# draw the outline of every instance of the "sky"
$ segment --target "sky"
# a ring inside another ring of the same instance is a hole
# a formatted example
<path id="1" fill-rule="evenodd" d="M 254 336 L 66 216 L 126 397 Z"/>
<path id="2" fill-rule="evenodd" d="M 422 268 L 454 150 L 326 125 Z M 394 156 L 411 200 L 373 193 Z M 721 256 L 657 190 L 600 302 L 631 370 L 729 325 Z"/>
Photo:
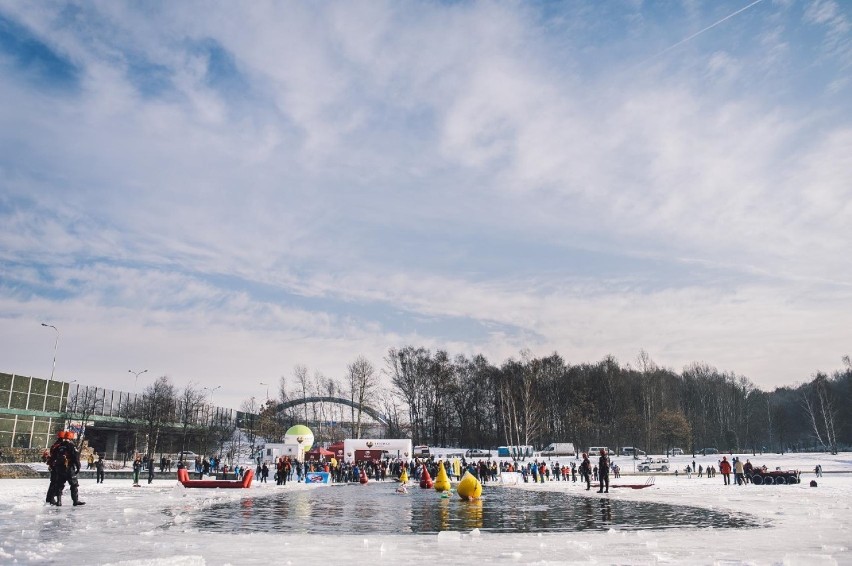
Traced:
<path id="1" fill-rule="evenodd" d="M 747 377 L 764 390 L 808 380 L 815 372 L 839 369 L 852 343 L 852 4 L 833 0 L 539 2 L 23 2 L 0 0 L 0 371 L 43 377 L 62 379 L 132 391 L 165 374 L 176 384 L 218 387 L 214 403 L 234 406 L 303 365 L 312 373 L 339 380 L 359 355 L 382 370 L 388 349 L 412 345 L 469 356 L 481 353 L 497 365 L 525 350 L 540 357 L 557 351 L 570 363 L 595 362 L 610 354 L 627 365 L 644 349 L 657 364 L 677 371 L 696 361 Z M 128 371 L 149 370 L 136 382 Z"/>

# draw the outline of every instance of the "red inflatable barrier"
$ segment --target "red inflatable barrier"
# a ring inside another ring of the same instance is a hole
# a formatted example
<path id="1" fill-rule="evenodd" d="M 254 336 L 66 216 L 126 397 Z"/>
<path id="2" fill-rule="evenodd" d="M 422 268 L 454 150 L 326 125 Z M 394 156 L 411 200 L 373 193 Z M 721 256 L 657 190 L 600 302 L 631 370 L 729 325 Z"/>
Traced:
<path id="1" fill-rule="evenodd" d="M 182 468 L 177 471 L 178 479 L 183 486 L 187 488 L 249 488 L 252 482 L 254 474 L 253 470 L 247 470 L 244 474 L 242 480 L 195 480 L 189 479 L 189 474 L 185 468 Z"/>

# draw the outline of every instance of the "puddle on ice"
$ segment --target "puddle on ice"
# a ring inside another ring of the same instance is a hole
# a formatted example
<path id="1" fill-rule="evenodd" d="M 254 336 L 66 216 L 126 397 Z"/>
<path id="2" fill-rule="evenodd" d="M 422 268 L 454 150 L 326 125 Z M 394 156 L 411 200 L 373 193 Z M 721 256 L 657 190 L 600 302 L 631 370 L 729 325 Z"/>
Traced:
<path id="1" fill-rule="evenodd" d="M 356 484 L 331 488 L 320 487 L 302 491 L 277 490 L 273 493 L 212 504 L 191 522 L 194 527 L 208 532 L 278 532 L 324 534 L 396 534 L 478 530 L 497 533 L 552 532 L 592 530 L 626 530 L 700 528 L 722 529 L 766 526 L 766 523 L 748 515 L 659 503 L 616 500 L 603 497 L 586 497 L 554 492 L 539 492 L 486 486 L 481 501 L 468 502 L 456 497 L 442 498 L 433 490 L 411 489 L 407 495 L 395 494 L 393 484 L 374 483 L 364 486 Z"/>

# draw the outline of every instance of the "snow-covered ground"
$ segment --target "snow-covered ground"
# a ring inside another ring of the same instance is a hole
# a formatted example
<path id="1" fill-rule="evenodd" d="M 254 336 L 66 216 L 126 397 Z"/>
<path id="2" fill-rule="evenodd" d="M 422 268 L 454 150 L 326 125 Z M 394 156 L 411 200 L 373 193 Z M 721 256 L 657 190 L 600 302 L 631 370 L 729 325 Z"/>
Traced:
<path id="1" fill-rule="evenodd" d="M 585 491 L 578 483 L 521 484 L 520 490 L 562 490 L 581 497 L 652 501 L 745 513 L 770 521 L 769 528 L 716 530 L 698 527 L 668 530 L 509 534 L 470 531 L 432 535 L 342 535 L 338 537 L 279 533 L 203 533 L 192 526 L 193 519 L 214 503 L 278 493 L 282 490 L 331 489 L 290 483 L 285 487 L 256 484 L 249 490 L 187 490 L 171 479 L 133 489 L 127 479 L 107 479 L 103 485 L 87 479 L 81 481 L 81 497 L 88 505 L 72 508 L 66 487 L 66 506 L 55 508 L 43 504 L 48 480 L 0 480 L 0 564 L 52 563 L 201 565 L 214 564 L 403 564 L 418 563 L 486 564 L 491 563 L 551 565 L 562 564 L 774 564 L 797 565 L 852 564 L 852 455 L 795 454 L 748 457 L 756 464 L 807 471 L 800 486 L 723 486 L 721 475 L 713 479 L 667 475 L 657 476 L 655 486 L 644 489 L 612 489 L 607 496 Z M 815 489 L 808 486 L 815 464 L 821 463 L 825 474 Z M 631 474 L 611 483 L 642 483 L 645 476 Z M 680 469 L 693 459 L 685 456 L 673 459 Z M 632 460 L 617 460 L 625 472 L 632 467 Z M 696 459 L 702 466 L 717 460 L 713 457 Z M 258 520 L 286 521 L 286 517 L 265 517 Z"/>

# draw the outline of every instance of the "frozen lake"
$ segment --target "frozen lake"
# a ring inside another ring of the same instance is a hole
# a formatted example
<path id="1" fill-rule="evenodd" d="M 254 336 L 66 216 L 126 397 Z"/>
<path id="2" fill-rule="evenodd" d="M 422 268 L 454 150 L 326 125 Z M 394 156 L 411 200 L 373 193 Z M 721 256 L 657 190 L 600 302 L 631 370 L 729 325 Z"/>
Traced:
<path id="1" fill-rule="evenodd" d="M 617 528 L 623 530 L 689 528 L 695 527 L 720 529 L 764 526 L 766 522 L 756 517 L 683 505 L 578 496 L 561 492 L 541 491 L 485 486 L 482 500 L 471 502 L 452 496 L 444 499 L 435 491 L 413 487 L 404 495 L 395 493 L 396 483 L 351 484 L 291 492 L 280 490 L 274 494 L 212 504 L 190 524 L 204 532 L 281 532 L 334 535 L 347 534 L 434 534 L 444 531 L 468 532 L 474 529 L 495 533 L 566 532 Z"/>
<path id="2" fill-rule="evenodd" d="M 813 566 L 852 563 L 852 455 L 758 455 L 760 464 L 809 470 L 819 461 L 827 472 L 816 489 L 807 486 L 813 475 L 805 475 L 800 486 L 724 486 L 720 478 L 710 479 L 668 475 L 656 477 L 656 485 L 645 489 L 614 489 L 602 496 L 567 481 L 520 485 L 486 490 L 481 506 L 470 506 L 459 499 L 441 500 L 435 492 L 412 488 L 409 496 L 394 495 L 395 482 L 345 487 L 257 484 L 246 490 L 215 490 L 185 489 L 174 480 L 160 480 L 132 489 L 130 480 L 108 479 L 102 484 L 81 480 L 81 495 L 87 506 L 54 508 L 44 504 L 47 479 L 0 480 L 0 564 L 113 564 L 125 566 L 187 566 L 265 564 L 321 564 L 343 560 L 348 564 L 401 564 L 423 559 L 439 563 L 535 564 L 539 565 L 620 564 L 649 565 L 676 564 Z M 666 526 L 636 527 L 641 519 L 622 521 L 622 513 L 654 509 L 686 514 Z M 354 497 L 348 505 L 357 506 L 363 530 L 354 532 L 334 519 L 333 497 Z M 485 517 L 493 510 L 536 527 L 508 533 Z M 580 530 L 559 530 L 559 521 L 551 518 L 567 508 L 574 514 L 561 522 L 586 525 Z M 748 528 L 732 528 L 701 522 L 708 517 L 728 517 Z M 642 475 L 612 482 L 643 483 Z M 500 496 L 520 503 L 509 505 L 497 504 Z M 378 508 L 373 498 L 386 498 L 389 504 Z"/>

